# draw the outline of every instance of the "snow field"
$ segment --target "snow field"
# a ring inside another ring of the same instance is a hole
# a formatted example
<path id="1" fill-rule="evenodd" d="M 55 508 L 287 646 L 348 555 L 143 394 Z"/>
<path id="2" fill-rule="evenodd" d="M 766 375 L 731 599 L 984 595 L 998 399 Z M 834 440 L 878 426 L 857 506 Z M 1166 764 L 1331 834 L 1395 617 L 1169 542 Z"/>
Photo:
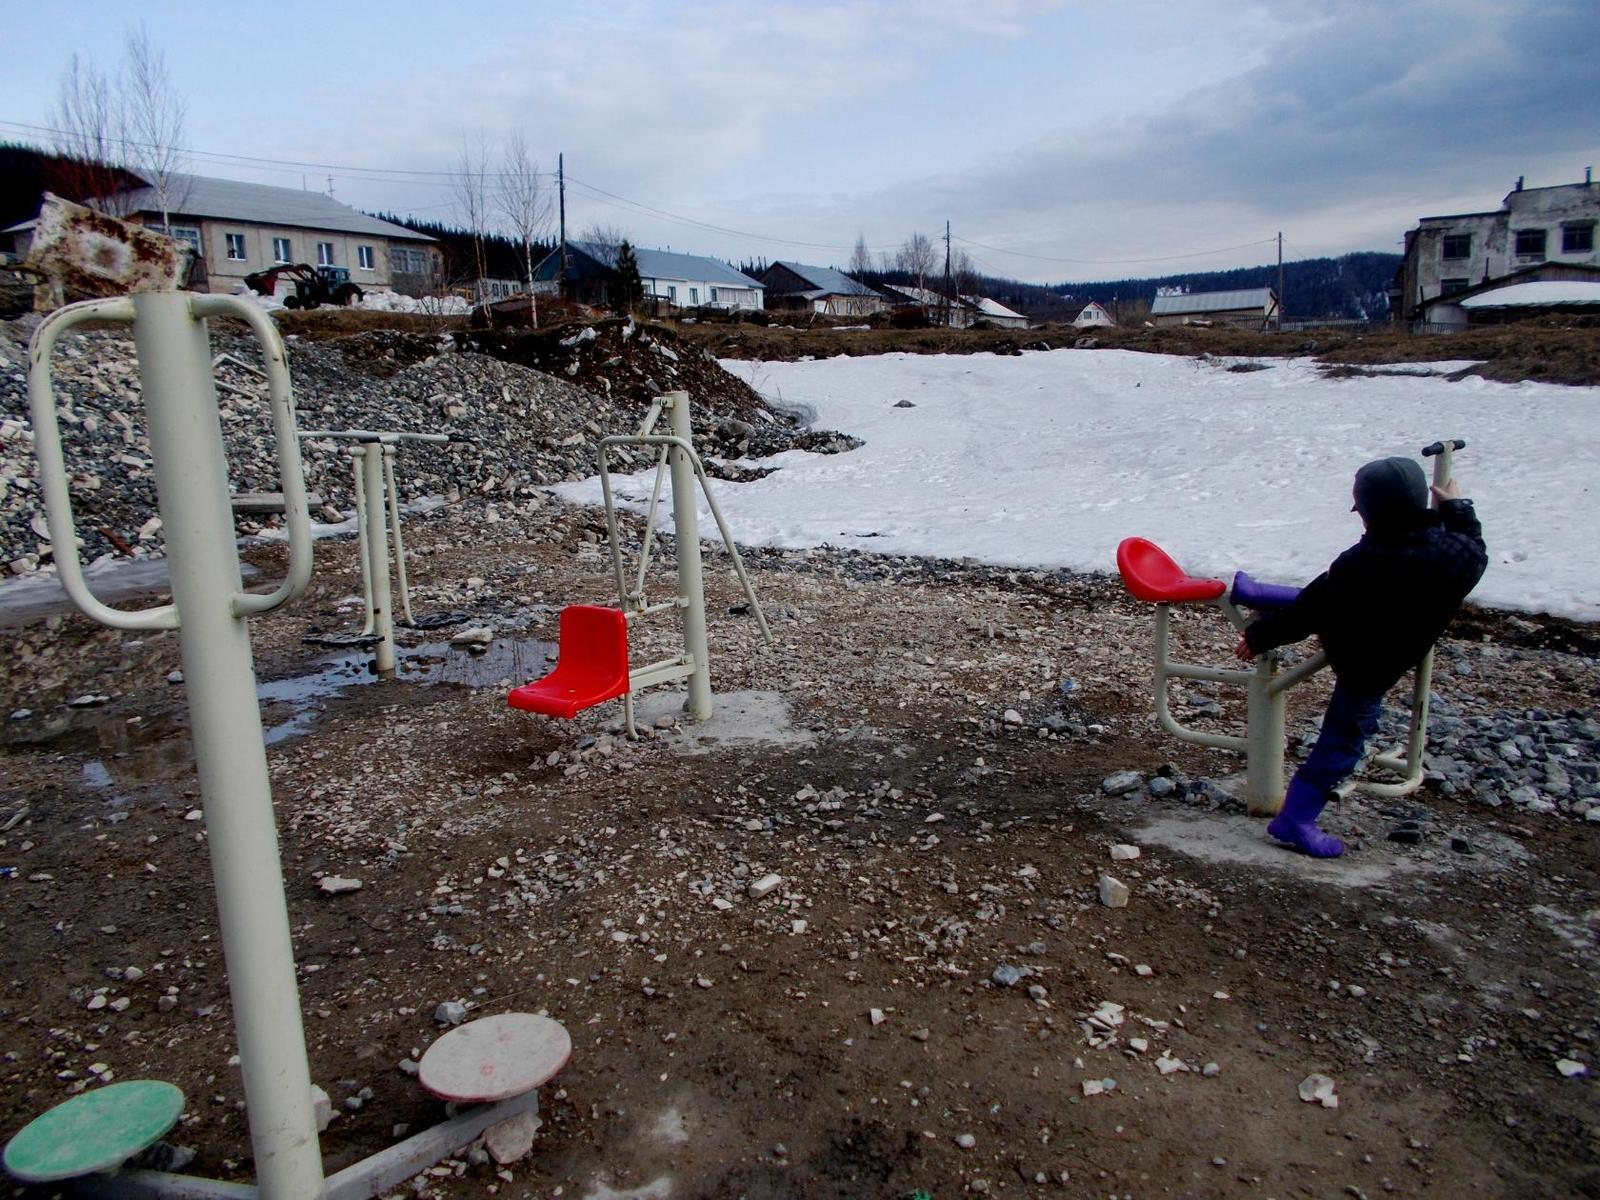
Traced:
<path id="1" fill-rule="evenodd" d="M 1310 360 L 1275 360 L 1264 370 L 1230 374 L 1223 362 L 1109 350 L 1025 354 L 1021 357 L 888 355 L 790 363 L 723 362 L 774 402 L 814 410 L 816 424 L 864 439 L 859 450 L 834 456 L 792 450 L 762 462 L 779 470 L 757 482 L 714 485 L 736 539 L 749 545 L 858 547 L 870 551 L 978 559 L 993 564 L 1113 571 L 1117 541 L 1138 534 L 1162 544 L 1190 573 L 1228 578 L 1238 568 L 1270 581 L 1303 584 L 1361 535 L 1360 519 L 1350 511 L 1351 477 L 1363 462 L 1390 454 L 1416 455 L 1422 444 L 1450 436 L 1467 439 L 1455 473 L 1483 519 L 1491 563 L 1473 598 L 1481 604 L 1600 620 L 1600 389 L 1446 379 L 1421 374 L 1328 380 Z M 651 474 L 616 480 L 620 500 L 642 511 L 648 499 Z M 597 478 L 556 489 L 576 501 L 600 503 Z"/>

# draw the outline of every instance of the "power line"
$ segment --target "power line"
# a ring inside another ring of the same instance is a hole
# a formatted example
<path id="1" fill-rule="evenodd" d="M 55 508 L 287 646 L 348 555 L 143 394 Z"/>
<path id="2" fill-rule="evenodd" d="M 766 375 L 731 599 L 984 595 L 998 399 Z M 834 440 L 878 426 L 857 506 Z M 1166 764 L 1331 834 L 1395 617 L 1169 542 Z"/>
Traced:
<path id="1" fill-rule="evenodd" d="M 1161 262 L 1192 258 L 1207 257 L 1262 245 L 1274 243 L 1275 237 L 1207 251 L 1145 258 L 1094 260 L 1054 257 L 1010 250 L 958 237 L 957 241 L 993 252 L 1042 261 L 1080 265 L 1119 265 Z"/>

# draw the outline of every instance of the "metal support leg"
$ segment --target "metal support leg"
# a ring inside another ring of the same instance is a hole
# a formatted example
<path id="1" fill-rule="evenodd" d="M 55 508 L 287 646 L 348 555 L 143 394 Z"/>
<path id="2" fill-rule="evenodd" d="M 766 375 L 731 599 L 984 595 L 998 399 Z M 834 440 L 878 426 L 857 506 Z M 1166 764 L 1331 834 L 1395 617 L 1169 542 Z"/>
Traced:
<path id="1" fill-rule="evenodd" d="M 368 545 L 367 514 L 363 468 L 365 450 L 359 447 L 351 451 L 358 540 L 358 556 L 360 563 L 365 613 L 362 636 L 370 635 L 374 630 L 374 617 L 370 552 Z"/>
<path id="2" fill-rule="evenodd" d="M 384 483 L 384 447 L 372 442 L 362 447 L 362 476 L 364 496 L 367 566 L 371 589 L 371 609 L 374 621 L 374 631 L 381 639 L 375 650 L 377 671 L 380 676 L 392 676 L 396 663 Z"/>
<path id="3" fill-rule="evenodd" d="M 1247 714 L 1247 768 L 1246 801 L 1251 816 L 1275 816 L 1281 808 L 1284 795 L 1284 758 L 1286 747 L 1285 713 L 1286 698 L 1284 693 L 1272 690 L 1277 664 L 1271 655 L 1262 655 L 1257 659 L 1248 687 Z"/>
<path id="4" fill-rule="evenodd" d="M 394 465 L 396 448 L 386 444 L 383 448 L 389 522 L 393 534 L 395 567 L 405 625 L 415 626 L 409 596 L 409 587 Z"/>
<path id="5" fill-rule="evenodd" d="M 150 293 L 134 296 L 135 336 L 150 445 L 168 554 L 200 784 L 260 1195 L 277 1200 L 303 1200 L 321 1195 L 323 1183 L 289 926 L 248 628 L 232 601 L 241 588 L 221 425 L 211 377 L 208 339 L 204 324 L 192 315 L 187 293 Z"/>
<path id="6" fill-rule="evenodd" d="M 669 451 L 678 571 L 678 592 L 683 605 L 684 649 L 695 669 L 688 679 L 688 714 L 692 720 L 704 721 L 713 714 L 701 553 L 698 532 L 696 478 L 689 456 L 682 448 L 674 446 Z M 688 392 L 670 392 L 665 398 L 671 434 L 689 441 L 693 437 Z"/>

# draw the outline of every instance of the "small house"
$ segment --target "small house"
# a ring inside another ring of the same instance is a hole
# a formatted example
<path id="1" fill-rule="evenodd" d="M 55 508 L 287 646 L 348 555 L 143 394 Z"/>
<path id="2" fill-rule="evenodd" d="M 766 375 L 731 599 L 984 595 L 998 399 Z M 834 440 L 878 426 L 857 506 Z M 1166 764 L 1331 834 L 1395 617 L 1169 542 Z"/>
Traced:
<path id="1" fill-rule="evenodd" d="M 818 267 L 778 260 L 758 277 L 766 289 L 765 302 L 768 309 L 799 309 L 827 315 L 858 317 L 885 311 L 890 305 L 881 294 L 832 267 Z"/>
<path id="2" fill-rule="evenodd" d="M 638 266 L 644 297 L 682 308 L 714 308 L 732 310 L 763 309 L 765 286 L 722 261 L 707 257 L 636 247 L 632 249 Z M 616 259 L 620 247 L 592 242 L 567 242 L 566 291 L 569 299 L 597 306 L 610 306 Z M 534 268 L 534 292 L 552 295 L 560 290 L 562 250 L 558 247 Z"/>
<path id="3" fill-rule="evenodd" d="M 1152 322 L 1157 326 L 1206 325 L 1225 325 L 1255 329 L 1266 329 L 1279 316 L 1279 300 L 1271 287 L 1157 296 L 1152 303 L 1150 313 Z"/>
<path id="4" fill-rule="evenodd" d="M 1079 329 L 1114 326 L 1115 322 L 1105 308 L 1098 302 L 1091 301 L 1085 306 L 1072 323 L 1074 328 Z"/>

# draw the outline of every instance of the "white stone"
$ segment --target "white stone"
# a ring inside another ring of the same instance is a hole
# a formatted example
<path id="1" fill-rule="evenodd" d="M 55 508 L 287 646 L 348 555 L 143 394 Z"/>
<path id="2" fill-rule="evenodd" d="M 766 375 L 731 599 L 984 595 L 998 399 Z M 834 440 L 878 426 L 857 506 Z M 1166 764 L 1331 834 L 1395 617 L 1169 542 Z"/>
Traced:
<path id="1" fill-rule="evenodd" d="M 491 1125 L 484 1133 L 484 1145 L 489 1154 L 498 1165 L 507 1166 L 522 1159 L 531 1151 L 536 1134 L 543 1124 L 542 1120 L 531 1113 L 523 1113 Z"/>
<path id="2" fill-rule="evenodd" d="M 477 645 L 487 645 L 494 640 L 494 631 L 487 627 L 474 627 L 457 632 L 451 639 L 451 644 L 460 646 Z"/>
<path id="3" fill-rule="evenodd" d="M 325 1132 L 333 1118 L 334 1112 L 330 1097 L 320 1086 L 313 1084 L 311 1088 L 311 1094 L 315 1124 L 318 1132 Z"/>
<path id="4" fill-rule="evenodd" d="M 1010 725 L 1021 725 L 1023 722 L 1023 718 L 1020 712 L 1014 709 L 1008 709 L 1004 711 L 1002 719 L 1005 724 Z"/>
<path id="5" fill-rule="evenodd" d="M 337 895 L 360 890 L 363 885 L 362 880 L 334 875 L 325 875 L 318 882 L 318 887 L 322 894 L 329 896 Z"/>
<path id="6" fill-rule="evenodd" d="M 1567 1078 L 1580 1077 L 1588 1074 L 1588 1067 L 1583 1063 L 1575 1060 L 1563 1058 L 1556 1061 L 1555 1066 L 1558 1073 Z"/>
<path id="7" fill-rule="evenodd" d="M 728 911 L 734 907 L 731 901 L 721 897 L 715 897 L 712 902 L 712 907 L 718 911 Z"/>
<path id="8" fill-rule="evenodd" d="M 1103 874 L 1099 877 L 1098 889 L 1100 901 L 1104 906 L 1114 908 L 1126 907 L 1130 897 L 1130 891 L 1127 885 L 1109 874 Z"/>
<path id="9" fill-rule="evenodd" d="M 782 876 L 774 873 L 766 875 L 750 884 L 748 890 L 749 897 L 756 900 L 762 899 L 779 887 L 783 881 Z"/>
<path id="10" fill-rule="evenodd" d="M 1110 847 L 1110 858 L 1114 861 L 1127 861 L 1141 858 L 1141 849 L 1138 845 L 1126 844 L 1115 844 Z"/>
<path id="11" fill-rule="evenodd" d="M 1298 1092 L 1302 1101 L 1309 1103 L 1320 1103 L 1324 1108 L 1335 1109 L 1340 1105 L 1335 1090 L 1335 1082 L 1328 1076 L 1318 1073 L 1313 1073 L 1305 1078 L 1299 1085 Z"/>
<path id="12" fill-rule="evenodd" d="M 871 1008 L 869 1011 L 869 1018 L 873 1026 L 881 1025 L 886 1019 L 884 1012 L 878 1008 Z"/>

